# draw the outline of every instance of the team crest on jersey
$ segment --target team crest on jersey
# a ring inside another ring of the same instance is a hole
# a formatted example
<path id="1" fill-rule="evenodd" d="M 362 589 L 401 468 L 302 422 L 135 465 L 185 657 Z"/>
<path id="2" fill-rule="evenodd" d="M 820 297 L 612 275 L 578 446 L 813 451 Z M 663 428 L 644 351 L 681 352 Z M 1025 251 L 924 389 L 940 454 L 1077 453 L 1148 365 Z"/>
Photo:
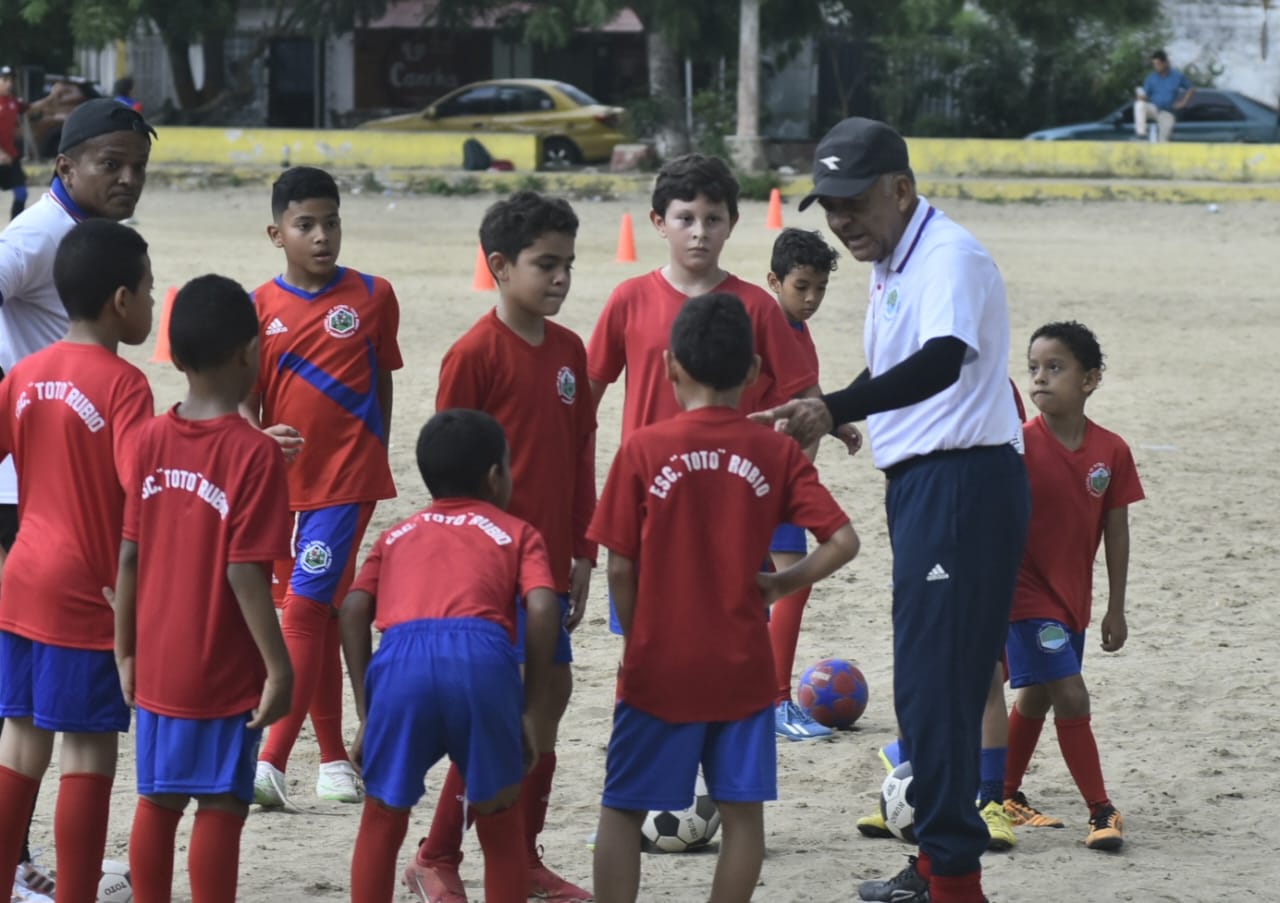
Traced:
<path id="1" fill-rule="evenodd" d="M 1056 653 L 1067 647 L 1070 641 L 1070 637 L 1063 625 L 1053 622 L 1049 622 L 1042 625 L 1037 633 L 1037 644 L 1042 651 L 1050 653 Z"/>
<path id="2" fill-rule="evenodd" d="M 355 334 L 359 325 L 359 316 L 353 308 L 347 305 L 336 305 L 325 314 L 325 329 L 332 336 L 338 338 L 348 338 Z"/>
<path id="3" fill-rule="evenodd" d="M 900 306 L 900 301 L 898 289 L 896 287 L 891 289 L 885 301 L 884 312 L 885 319 L 892 320 L 896 315 Z"/>
<path id="4" fill-rule="evenodd" d="M 1103 496 L 1110 484 L 1111 473 L 1104 463 L 1096 463 L 1089 471 L 1087 477 L 1087 487 L 1090 494 L 1096 497 Z"/>
<path id="5" fill-rule="evenodd" d="M 571 368 L 566 366 L 559 369 L 556 379 L 557 394 L 562 402 L 567 405 L 572 405 L 575 401 L 577 390 L 576 378 Z"/>
<path id="6" fill-rule="evenodd" d="M 316 575 L 326 573 L 331 566 L 333 557 L 330 547 L 325 543 L 319 540 L 313 540 L 302 549 L 299 555 L 299 562 L 303 571 L 309 574 Z"/>

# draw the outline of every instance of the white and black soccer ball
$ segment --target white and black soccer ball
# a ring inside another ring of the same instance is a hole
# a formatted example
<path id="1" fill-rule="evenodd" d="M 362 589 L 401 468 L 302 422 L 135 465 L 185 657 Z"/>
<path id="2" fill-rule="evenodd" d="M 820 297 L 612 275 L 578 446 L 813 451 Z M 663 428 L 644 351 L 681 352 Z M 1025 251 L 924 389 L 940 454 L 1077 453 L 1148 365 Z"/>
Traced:
<path id="1" fill-rule="evenodd" d="M 692 806 L 680 811 L 649 811 L 642 826 L 642 849 L 649 853 L 676 853 L 693 851 L 707 847 L 715 836 L 720 826 L 720 814 L 716 805 L 709 795 L 703 776 L 698 774 L 695 786 L 695 797 Z"/>
<path id="2" fill-rule="evenodd" d="M 102 866 L 102 875 L 98 884 L 97 899 L 98 903 L 130 903 L 133 897 L 129 867 L 127 863 L 114 860 L 104 860 Z"/>
<path id="3" fill-rule="evenodd" d="M 899 764 L 887 777 L 882 786 L 880 802 L 881 812 L 888 829 L 895 837 L 910 843 L 916 843 L 914 828 L 914 795 L 912 790 L 913 774 L 910 761 Z"/>

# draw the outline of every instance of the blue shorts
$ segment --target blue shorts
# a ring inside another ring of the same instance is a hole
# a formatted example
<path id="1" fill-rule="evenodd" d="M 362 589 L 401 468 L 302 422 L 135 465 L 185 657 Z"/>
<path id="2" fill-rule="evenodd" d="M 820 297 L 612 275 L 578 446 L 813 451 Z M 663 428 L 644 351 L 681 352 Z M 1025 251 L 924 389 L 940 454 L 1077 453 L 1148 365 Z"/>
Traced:
<path id="1" fill-rule="evenodd" d="M 217 719 L 185 719 L 159 715 L 137 706 L 136 741 L 137 790 L 140 795 L 179 794 L 189 796 L 208 796 L 231 794 L 247 804 L 253 801 L 256 764 L 262 729 L 248 729 L 249 713 Z"/>
<path id="2" fill-rule="evenodd" d="M 791 524 L 780 524 L 775 530 L 771 541 L 770 552 L 793 553 L 804 555 L 808 552 L 806 530 L 798 525 Z"/>
<path id="3" fill-rule="evenodd" d="M 607 752 L 606 781 L 601 804 L 610 808 L 635 811 L 686 809 L 693 802 L 698 766 L 702 766 L 709 794 L 713 800 L 731 802 L 760 802 L 777 799 L 776 743 L 773 705 L 737 722 L 670 723 L 620 702 L 615 705 L 614 724 Z"/>
<path id="4" fill-rule="evenodd" d="M 296 516 L 294 544 L 295 558 L 288 589 L 293 594 L 324 604 L 334 604 L 344 574 L 351 570 L 368 517 L 374 506 L 370 503 L 352 503 L 308 511 L 298 512 Z"/>
<path id="5" fill-rule="evenodd" d="M 489 620 L 467 618 L 413 621 L 387 629 L 364 677 L 367 709 L 363 758 L 363 777 L 368 795 L 395 808 L 412 808 L 425 793 L 424 778 L 429 769 L 446 755 L 461 769 L 470 801 L 485 802 L 522 779 L 524 770 L 522 724 L 524 690 L 514 648 L 505 629 Z"/>
<path id="6" fill-rule="evenodd" d="M 553 664 L 566 664 L 574 662 L 571 635 L 564 625 L 571 608 L 568 594 L 558 594 L 561 612 L 560 627 L 553 656 Z M 526 661 L 525 648 L 525 636 L 527 616 L 527 612 L 524 604 L 517 604 L 517 627 L 516 650 L 519 663 L 523 665 Z"/>
<path id="7" fill-rule="evenodd" d="M 1073 633 L 1061 622 L 1050 619 L 1028 619 L 1010 622 L 1006 646 L 1010 686 L 1015 689 L 1054 681 L 1081 673 L 1085 642 L 1085 632 Z"/>
<path id="8" fill-rule="evenodd" d="M 32 718 L 35 727 L 48 731 L 71 733 L 123 733 L 129 730 L 131 713 L 123 698 L 113 651 L 87 650 L 49 645 L 0 630 L 0 718 Z"/>

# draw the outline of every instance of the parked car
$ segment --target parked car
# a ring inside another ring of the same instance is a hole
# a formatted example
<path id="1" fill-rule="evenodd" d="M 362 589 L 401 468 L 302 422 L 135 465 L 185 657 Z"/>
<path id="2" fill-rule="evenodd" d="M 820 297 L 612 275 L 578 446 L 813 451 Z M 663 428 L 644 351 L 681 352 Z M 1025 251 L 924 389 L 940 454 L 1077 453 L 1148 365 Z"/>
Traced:
<path id="1" fill-rule="evenodd" d="M 576 87 L 559 81 L 536 79 L 501 79 L 474 83 L 461 87 L 439 99 L 420 112 L 377 119 L 362 123 L 358 128 L 384 130 L 533 131 L 543 136 L 543 164 L 551 167 L 609 159 L 615 145 L 626 140 L 620 129 L 623 108 L 603 105 Z"/>
<path id="2" fill-rule="evenodd" d="M 1280 142 L 1280 119 L 1275 108 L 1233 91 L 1196 88 L 1187 106 L 1176 111 L 1176 124 L 1170 140 L 1184 142 Z M 1129 140 L 1134 138 L 1133 106 L 1131 102 L 1098 121 L 1041 130 L 1026 136 L 1028 140 Z"/>

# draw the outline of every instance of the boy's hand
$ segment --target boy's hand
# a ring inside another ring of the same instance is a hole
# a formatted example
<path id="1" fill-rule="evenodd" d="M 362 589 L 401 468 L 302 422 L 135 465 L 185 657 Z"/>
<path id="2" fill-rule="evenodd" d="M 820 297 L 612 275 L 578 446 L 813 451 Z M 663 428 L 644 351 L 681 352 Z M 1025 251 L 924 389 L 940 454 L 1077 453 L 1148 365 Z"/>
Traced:
<path id="1" fill-rule="evenodd" d="M 1117 651 L 1123 647 L 1127 639 L 1127 622 L 1124 613 L 1108 611 L 1101 621 L 1101 638 L 1103 651 L 1110 652 Z"/>
<path id="2" fill-rule="evenodd" d="M 363 745 L 365 734 L 365 721 L 360 721 L 354 738 L 349 750 L 349 757 L 352 763 L 358 770 L 362 770 Z"/>
<path id="3" fill-rule="evenodd" d="M 577 558 L 573 560 L 571 571 L 571 584 L 569 594 L 570 609 L 565 621 L 565 628 L 571 634 L 584 618 L 591 575 L 594 566 L 590 560 L 585 558 Z"/>
<path id="4" fill-rule="evenodd" d="M 126 704 L 131 708 L 135 706 L 135 656 L 129 656 L 122 658 L 118 658 L 116 663 L 123 697 Z"/>
<path id="5" fill-rule="evenodd" d="M 860 432 L 852 423 L 844 424 L 836 428 L 835 435 L 846 447 L 849 455 L 853 456 L 861 449 L 863 440 Z"/>
<path id="6" fill-rule="evenodd" d="M 288 714 L 291 703 L 293 684 L 292 676 L 286 679 L 273 678 L 269 675 L 264 684 L 259 704 L 252 714 L 252 718 L 247 726 L 251 729 L 265 728 Z"/>
<path id="7" fill-rule="evenodd" d="M 287 462 L 292 461 L 300 452 L 304 444 L 304 440 L 299 432 L 293 427 L 283 424 L 276 424 L 263 429 L 264 433 L 272 437 L 280 447 Z"/>
<path id="8" fill-rule="evenodd" d="M 757 583 L 766 607 L 770 606 L 775 602 L 784 597 L 786 593 L 782 591 L 776 572 L 758 572 L 756 575 Z"/>

